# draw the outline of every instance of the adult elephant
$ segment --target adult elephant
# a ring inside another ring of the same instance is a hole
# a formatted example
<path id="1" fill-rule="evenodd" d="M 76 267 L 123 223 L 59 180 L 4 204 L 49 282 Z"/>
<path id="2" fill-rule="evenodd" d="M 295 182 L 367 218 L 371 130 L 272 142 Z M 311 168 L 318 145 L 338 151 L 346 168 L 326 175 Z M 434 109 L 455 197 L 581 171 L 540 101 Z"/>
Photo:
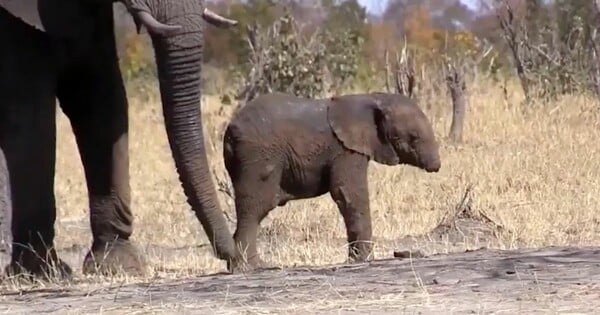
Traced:
<path id="1" fill-rule="evenodd" d="M 55 156 L 55 122 L 56 98 L 72 125 L 85 173 L 89 198 L 90 218 L 93 241 L 83 265 L 83 273 L 123 270 L 134 274 L 144 271 L 144 260 L 129 240 L 132 230 L 128 165 L 128 119 L 126 95 L 119 67 L 115 44 L 112 0 L 38 0 L 37 5 L 29 6 L 21 0 L 0 0 L 0 148 L 4 150 L 9 171 L 13 211 L 12 226 L 13 248 L 7 272 L 67 276 L 71 273 L 70 267 L 59 259 L 53 247 L 56 212 L 54 192 Z M 139 28 L 143 25 L 150 33 L 155 53 L 166 131 L 179 177 L 188 202 L 203 226 L 217 257 L 228 261 L 235 253 L 233 240 L 218 202 L 205 151 L 200 109 L 200 83 L 204 21 L 219 26 L 229 26 L 237 23 L 206 10 L 201 0 L 122 0 Z M 34 20 L 38 13 L 40 24 L 35 27 L 24 22 Z M 23 19 L 16 16 L 24 13 Z"/>

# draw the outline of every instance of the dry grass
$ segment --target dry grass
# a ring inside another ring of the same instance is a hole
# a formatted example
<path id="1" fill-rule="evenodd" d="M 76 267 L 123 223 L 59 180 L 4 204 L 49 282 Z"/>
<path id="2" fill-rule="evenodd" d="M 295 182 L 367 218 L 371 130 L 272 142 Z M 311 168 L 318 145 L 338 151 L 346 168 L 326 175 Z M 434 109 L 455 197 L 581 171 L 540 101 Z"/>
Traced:
<path id="1" fill-rule="evenodd" d="M 597 140 L 600 136 L 598 105 L 590 98 L 571 96 L 555 102 L 524 107 L 519 92 L 505 97 L 500 86 L 482 83 L 470 86 L 464 143 L 451 145 L 445 138 L 450 122 L 449 98 L 438 97 L 435 102 L 421 102 L 441 142 L 442 169 L 439 173 L 429 174 L 409 166 L 389 167 L 372 163 L 369 174 L 371 202 L 377 258 L 391 257 L 393 251 L 417 247 L 425 253 L 457 251 L 483 246 L 502 248 L 598 244 L 600 239 L 600 191 Z M 426 270 L 427 259 L 402 267 L 389 265 L 396 279 L 386 277 L 379 288 L 373 277 L 378 277 L 381 270 L 360 273 L 371 288 L 356 287 L 353 279 L 344 285 L 332 283 L 348 278 L 339 274 L 316 281 L 318 271 L 305 279 L 292 279 L 283 273 L 278 276 L 258 275 L 246 279 L 211 277 L 200 279 L 198 275 L 223 271 L 226 267 L 208 251 L 205 234 L 186 203 L 176 175 L 165 135 L 158 98 L 154 86 L 138 94 L 130 87 L 130 171 L 135 224 L 133 238 L 149 259 L 151 272 L 144 280 L 125 276 L 109 278 L 76 276 L 73 284 L 4 282 L 0 286 L 0 300 L 13 301 L 7 309 L 44 309 L 51 305 L 62 312 L 85 313 L 170 313 L 203 309 L 218 313 L 303 313 L 332 311 L 445 309 L 451 305 L 476 309 L 570 309 L 598 287 L 592 278 L 569 286 L 560 282 L 560 293 L 552 288 L 532 292 L 527 281 L 519 285 L 523 292 L 509 288 L 500 297 L 494 274 L 503 267 L 491 267 L 484 276 L 476 273 L 473 279 L 487 279 L 492 295 L 472 294 L 470 283 L 463 283 L 465 292 L 455 295 L 456 277 L 463 277 L 467 266 L 452 264 L 452 258 L 445 259 L 446 268 L 433 261 L 432 271 Z M 345 228 L 334 204 L 327 195 L 315 199 L 293 202 L 271 213 L 262 225 L 260 249 L 264 258 L 276 266 L 319 265 L 342 262 L 346 259 Z M 68 120 L 59 112 L 56 189 L 58 208 L 56 246 L 63 257 L 78 271 L 91 239 L 88 223 L 87 200 L 81 165 Z M 496 238 L 481 243 L 469 236 L 457 244 L 422 237 L 410 246 L 403 237 L 430 232 L 449 211 L 466 206 L 483 213 L 506 230 Z M 231 106 L 222 106 L 215 95 L 203 99 L 205 126 L 212 164 L 221 180 L 228 180 L 221 157 L 221 136 L 231 111 Z M 441 271 L 449 274 L 451 286 L 432 284 L 430 277 Z M 221 203 L 234 219 L 231 199 L 220 193 Z M 287 283 L 300 292 L 270 292 Z M 230 285 L 245 293 L 229 296 Z M 540 268 L 554 278 L 557 271 L 546 270 L 548 266 Z M 254 300 L 266 294 L 274 300 Z M 248 280 L 257 291 L 247 292 Z M 518 85 L 512 85 L 507 90 L 519 91 Z M 304 293 L 302 281 L 310 283 Z M 124 298 L 116 304 L 122 290 Z M 529 266 L 545 266 L 546 262 Z"/>
<path id="2" fill-rule="evenodd" d="M 597 104 L 583 97 L 569 97 L 552 104 L 540 104 L 527 108 L 520 105 L 521 95 L 516 93 L 505 98 L 500 87 L 488 83 L 470 87 L 464 142 L 459 145 L 450 144 L 445 138 L 450 122 L 449 100 L 444 98 L 435 103 L 421 104 L 428 114 L 441 141 L 442 170 L 437 174 L 429 174 L 408 166 L 392 167 L 372 164 L 369 174 L 371 202 L 377 257 L 389 257 L 400 244 L 395 242 L 403 236 L 424 233 L 432 229 L 445 213 L 459 203 L 467 186 L 474 185 L 474 192 L 471 207 L 484 211 L 495 221 L 511 231 L 491 246 L 506 248 L 526 246 L 597 244 L 600 239 L 600 169 L 598 165 L 600 131 Z M 131 183 L 135 224 L 134 239 L 146 252 L 156 276 L 176 276 L 223 271 L 225 266 L 200 245 L 208 243 L 204 233 L 185 201 L 176 175 L 165 135 L 157 92 L 149 92 L 131 98 L 130 121 Z M 334 204 L 327 195 L 316 199 L 292 202 L 272 213 L 263 224 L 260 249 L 265 259 L 278 266 L 313 265 L 341 262 L 346 259 L 345 229 Z M 58 116 L 58 142 L 56 189 L 58 208 L 56 248 L 87 247 L 91 239 L 88 224 L 87 201 L 81 165 L 68 121 L 61 112 Z M 204 101 L 204 116 L 212 164 L 221 178 L 226 180 L 221 153 L 221 135 L 231 107 L 222 107 L 217 97 L 208 96 Z M 232 214 L 231 200 L 221 193 L 221 205 L 227 205 L 227 211 Z M 424 242 L 421 246 L 425 252 L 434 250 Z M 172 252 L 159 251 L 155 248 L 171 248 Z M 516 85 L 508 91 L 520 91 Z"/>

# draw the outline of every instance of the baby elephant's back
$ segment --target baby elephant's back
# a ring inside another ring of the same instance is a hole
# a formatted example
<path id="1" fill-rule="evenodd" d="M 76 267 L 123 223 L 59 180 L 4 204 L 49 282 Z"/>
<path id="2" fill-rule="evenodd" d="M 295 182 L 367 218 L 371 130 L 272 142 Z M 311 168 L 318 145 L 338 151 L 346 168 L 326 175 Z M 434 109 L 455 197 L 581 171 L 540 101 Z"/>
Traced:
<path id="1" fill-rule="evenodd" d="M 331 131 L 327 119 L 327 102 L 324 100 L 306 99 L 283 93 L 270 93 L 258 97 L 247 104 L 235 114 L 228 126 L 229 132 L 234 134 L 237 138 L 252 141 L 272 141 L 276 138 L 305 137 L 309 137 Z"/>

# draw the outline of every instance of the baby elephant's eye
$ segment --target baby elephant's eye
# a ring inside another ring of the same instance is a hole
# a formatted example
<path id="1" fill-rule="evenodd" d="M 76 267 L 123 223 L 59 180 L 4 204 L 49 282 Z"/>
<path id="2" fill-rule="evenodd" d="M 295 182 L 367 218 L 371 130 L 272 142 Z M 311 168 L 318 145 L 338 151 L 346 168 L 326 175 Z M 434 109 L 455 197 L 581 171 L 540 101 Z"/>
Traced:
<path id="1" fill-rule="evenodd" d="M 403 139 L 401 137 L 397 135 L 394 135 L 390 137 L 391 141 L 394 142 L 399 142 Z"/>

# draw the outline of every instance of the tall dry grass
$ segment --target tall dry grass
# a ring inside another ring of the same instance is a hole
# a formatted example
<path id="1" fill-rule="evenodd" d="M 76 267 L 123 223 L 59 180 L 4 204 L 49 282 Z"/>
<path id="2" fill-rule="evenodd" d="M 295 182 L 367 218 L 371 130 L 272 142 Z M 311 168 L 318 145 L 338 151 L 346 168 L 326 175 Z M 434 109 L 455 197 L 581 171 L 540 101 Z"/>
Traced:
<path id="1" fill-rule="evenodd" d="M 424 233 L 430 230 L 447 211 L 454 208 L 469 185 L 474 187 L 472 207 L 484 211 L 496 222 L 503 225 L 510 233 L 493 246 L 506 247 L 559 245 L 567 244 L 582 245 L 600 242 L 600 135 L 598 105 L 591 98 L 571 96 L 552 103 L 539 103 L 532 106 L 520 105 L 522 98 L 517 84 L 509 85 L 506 97 L 501 87 L 488 82 L 469 85 L 467 114 L 463 144 L 452 144 L 444 139 L 450 124 L 450 100 L 442 94 L 427 104 L 420 104 L 430 118 L 441 143 L 442 168 L 439 173 L 429 174 L 409 166 L 390 167 L 372 163 L 369 173 L 370 195 L 377 257 L 388 257 L 400 245 L 394 241 L 404 236 Z M 154 272 L 165 275 L 224 271 L 225 265 L 214 258 L 204 245 L 208 243 L 203 231 L 186 203 L 175 172 L 164 131 L 158 95 L 153 85 L 146 92 L 137 94 L 130 90 L 130 131 L 131 185 L 135 222 L 133 238 L 146 253 Z M 318 198 L 293 202 L 272 212 L 262 225 L 260 249 L 265 259 L 278 266 L 313 265 L 341 262 L 346 259 L 345 228 L 334 204 L 327 195 Z M 88 224 L 87 202 L 81 165 L 69 124 L 63 115 L 59 114 L 56 190 L 58 207 L 56 246 L 60 248 L 87 247 L 91 239 Z M 203 109 L 212 165 L 221 179 L 226 179 L 221 153 L 221 135 L 232 109 L 221 105 L 217 96 L 209 96 L 204 99 Z M 231 199 L 220 193 L 221 203 L 234 219 Z M 422 247 L 426 251 L 429 245 L 423 242 Z"/>

